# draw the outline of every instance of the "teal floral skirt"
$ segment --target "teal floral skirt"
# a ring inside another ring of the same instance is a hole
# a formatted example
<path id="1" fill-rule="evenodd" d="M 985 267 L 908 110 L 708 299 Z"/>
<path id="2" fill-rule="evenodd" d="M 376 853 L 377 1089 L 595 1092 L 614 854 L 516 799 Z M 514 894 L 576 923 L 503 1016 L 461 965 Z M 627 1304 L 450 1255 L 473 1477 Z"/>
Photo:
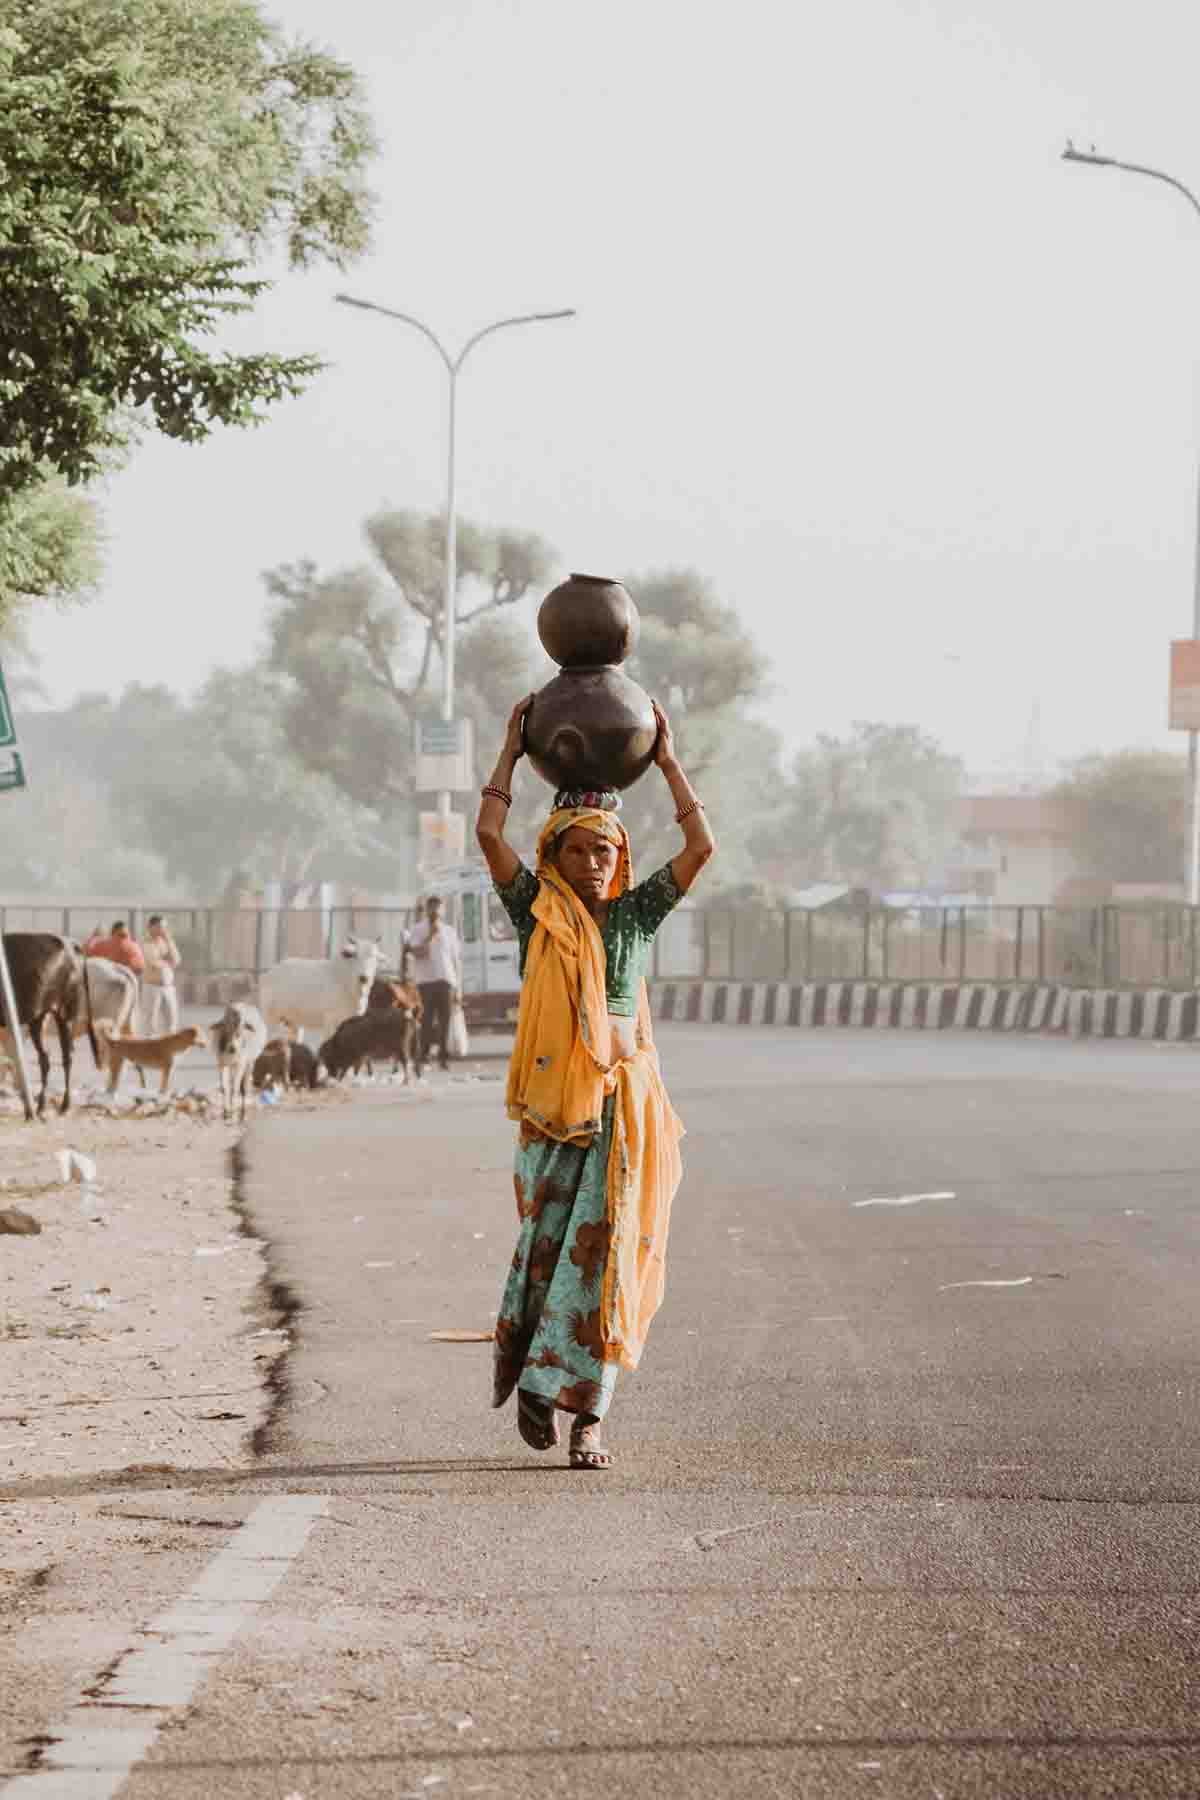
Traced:
<path id="1" fill-rule="evenodd" d="M 523 1130 L 516 1154 L 514 1180 L 520 1230 L 495 1329 L 493 1406 L 501 1407 L 517 1387 L 566 1411 L 605 1416 L 617 1377 L 617 1363 L 603 1361 L 600 1328 L 601 1283 L 608 1249 L 607 1166 L 613 1126 L 613 1098 L 606 1099 L 601 1129 L 588 1146 L 565 1144 Z"/>

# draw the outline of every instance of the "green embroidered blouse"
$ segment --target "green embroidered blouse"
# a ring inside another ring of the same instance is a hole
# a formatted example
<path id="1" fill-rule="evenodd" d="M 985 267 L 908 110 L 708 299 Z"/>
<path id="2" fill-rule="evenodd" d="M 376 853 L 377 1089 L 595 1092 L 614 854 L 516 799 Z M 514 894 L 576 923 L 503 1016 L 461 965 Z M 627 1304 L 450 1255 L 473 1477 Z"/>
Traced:
<path id="1" fill-rule="evenodd" d="M 608 1012 L 621 1017 L 636 1017 L 639 990 L 653 936 L 682 896 L 669 864 L 610 903 L 601 935 L 606 957 L 606 989 Z M 497 893 L 518 934 L 520 968 L 523 975 L 529 945 L 536 923 L 531 909 L 540 887 L 540 879 L 522 864 L 509 884 L 494 884 Z"/>

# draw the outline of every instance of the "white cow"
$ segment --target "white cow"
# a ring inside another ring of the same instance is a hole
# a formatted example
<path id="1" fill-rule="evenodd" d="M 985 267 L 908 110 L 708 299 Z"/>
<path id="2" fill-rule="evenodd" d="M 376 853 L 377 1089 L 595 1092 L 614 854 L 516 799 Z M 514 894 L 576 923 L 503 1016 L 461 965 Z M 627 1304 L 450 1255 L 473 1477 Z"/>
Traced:
<path id="1" fill-rule="evenodd" d="M 71 1023 L 72 1037 L 77 1040 L 87 1033 L 89 1021 L 89 995 L 91 1021 L 96 1026 L 106 1026 L 113 1036 L 127 1036 L 137 1031 L 138 981 L 130 970 L 105 958 L 88 957 L 83 960 L 89 993 L 85 996 L 82 981 Z M 108 1067 L 105 1031 L 97 1031 L 98 1068 Z M 0 1027 L 0 1054 L 7 1054 L 8 1033 Z"/>
<path id="2" fill-rule="evenodd" d="M 216 1058 L 223 1116 L 228 1121 L 233 1119 L 235 1108 L 240 1102 L 240 1119 L 245 1119 L 247 1094 L 254 1062 L 264 1049 L 267 1041 L 267 1031 L 258 1009 L 244 1002 L 229 1003 L 221 1018 L 209 1030 Z"/>
<path id="3" fill-rule="evenodd" d="M 363 943 L 351 938 L 338 958 L 320 960 L 289 958 L 264 973 L 259 980 L 259 1005 L 271 1035 L 285 1035 L 289 1026 L 301 1042 L 306 1029 L 315 1030 L 323 1042 L 344 1019 L 364 1012 L 375 975 L 389 964 L 379 941 Z"/>
<path id="4" fill-rule="evenodd" d="M 85 995 L 82 984 L 72 1024 L 73 1037 L 78 1038 L 87 1032 L 89 1011 L 94 1025 L 107 1024 L 113 1036 L 131 1035 L 137 1032 L 138 982 L 131 970 L 106 958 L 88 957 L 83 960 L 88 991 Z M 102 1067 L 108 1065 L 104 1034 L 97 1033 Z"/>

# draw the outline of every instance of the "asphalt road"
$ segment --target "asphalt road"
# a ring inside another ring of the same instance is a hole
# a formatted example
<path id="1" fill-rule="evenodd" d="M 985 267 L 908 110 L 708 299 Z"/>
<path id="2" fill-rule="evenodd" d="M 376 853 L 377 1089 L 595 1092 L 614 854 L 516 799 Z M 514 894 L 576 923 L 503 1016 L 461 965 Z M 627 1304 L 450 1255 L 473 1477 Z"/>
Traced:
<path id="1" fill-rule="evenodd" d="M 435 1342 L 431 1331 L 490 1327 L 516 1230 L 498 1060 L 477 1080 L 363 1091 L 352 1111 L 258 1118 L 249 1133 L 245 1197 L 300 1311 L 289 1388 L 260 1477 L 238 1485 L 239 1517 L 266 1495 L 323 1495 L 326 1510 L 181 1720 L 161 1736 L 123 1790 L 136 1800 L 361 1800 L 406 1795 L 688 1796 L 1158 1797 L 1200 1795 L 1200 1639 L 1197 1199 L 1199 1054 L 1189 1047 L 959 1035 L 662 1027 L 663 1069 L 689 1133 L 669 1255 L 668 1294 L 639 1373 L 620 1382 L 609 1435 L 620 1462 L 609 1475 L 569 1473 L 562 1452 L 539 1458 L 517 1439 L 513 1410 L 489 1410 L 489 1344 Z"/>

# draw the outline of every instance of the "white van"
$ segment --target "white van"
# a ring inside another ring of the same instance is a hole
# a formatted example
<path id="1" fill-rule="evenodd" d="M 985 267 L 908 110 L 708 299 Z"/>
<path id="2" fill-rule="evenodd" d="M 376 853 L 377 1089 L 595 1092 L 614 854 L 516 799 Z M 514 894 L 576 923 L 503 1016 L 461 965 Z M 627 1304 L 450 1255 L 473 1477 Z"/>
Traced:
<path id="1" fill-rule="evenodd" d="M 431 877 L 428 890 L 442 895 L 447 918 L 458 930 L 462 943 L 463 1000 L 468 1028 L 488 1026 L 503 1028 L 516 1021 L 520 987 L 519 950 L 516 932 L 494 890 L 490 874 L 484 864 L 462 864 Z"/>

